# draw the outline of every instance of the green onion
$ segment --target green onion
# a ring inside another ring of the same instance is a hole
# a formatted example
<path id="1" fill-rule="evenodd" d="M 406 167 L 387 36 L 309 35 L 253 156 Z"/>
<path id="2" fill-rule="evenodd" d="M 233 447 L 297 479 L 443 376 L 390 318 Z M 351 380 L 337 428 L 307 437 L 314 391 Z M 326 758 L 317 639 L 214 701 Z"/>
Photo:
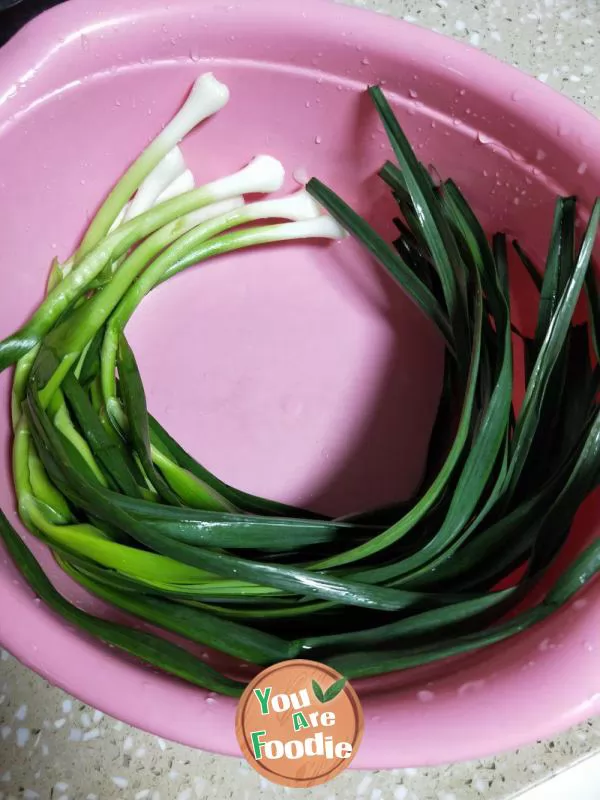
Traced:
<path id="1" fill-rule="evenodd" d="M 315 179 L 293 196 L 245 203 L 243 195 L 277 191 L 283 185 L 283 166 L 270 156 L 259 155 L 240 171 L 197 189 L 177 145 L 194 126 L 226 104 L 229 90 L 210 75 L 200 77 L 181 111 L 129 169 L 104 202 L 75 254 L 63 264 L 53 262 L 46 299 L 19 331 L 0 342 L 0 370 L 16 363 L 11 400 L 13 428 L 13 475 L 20 519 L 30 532 L 52 550 L 60 566 L 93 595 L 162 630 L 261 666 L 311 653 L 353 679 L 421 665 L 503 641 L 532 627 L 571 599 L 600 569 L 600 544 L 596 541 L 578 555 L 534 607 L 514 613 L 562 555 L 575 512 L 600 482 L 599 342 L 600 299 L 591 263 L 600 221 L 600 200 L 592 208 L 585 232 L 577 236 L 577 199 L 558 197 L 545 266 L 535 265 L 518 242 L 511 242 L 541 297 L 533 337 L 523 337 L 525 387 L 521 408 L 514 408 L 515 325 L 511 318 L 507 236 L 500 230 L 489 239 L 460 188 L 451 179 L 434 181 L 418 160 L 381 89 L 369 91 L 389 139 L 393 158 L 379 172 L 398 205 L 396 241 L 386 241 L 331 188 Z M 342 239 L 346 232 L 356 238 L 436 327 L 446 346 L 443 387 L 421 487 L 409 501 L 333 519 L 234 488 L 185 451 L 148 411 L 144 387 L 125 327 L 153 288 L 188 268 L 245 248 L 300 239 Z M 59 615 L 101 640 L 202 688 L 237 696 L 244 687 L 165 638 L 106 621 L 77 609 L 54 589 L 6 517 L 0 513 L 0 535 L 31 588 Z M 587 296 L 589 322 L 574 324 L 573 318 L 582 290 Z"/>

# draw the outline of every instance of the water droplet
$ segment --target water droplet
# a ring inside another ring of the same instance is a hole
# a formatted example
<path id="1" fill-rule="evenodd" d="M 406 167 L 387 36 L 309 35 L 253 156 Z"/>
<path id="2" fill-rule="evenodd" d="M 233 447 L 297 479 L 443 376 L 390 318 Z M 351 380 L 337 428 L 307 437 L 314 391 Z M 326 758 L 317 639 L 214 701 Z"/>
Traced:
<path id="1" fill-rule="evenodd" d="M 418 700 L 424 703 L 432 702 L 435 698 L 435 693 L 431 691 L 426 690 L 422 690 L 417 693 Z"/>
<path id="2" fill-rule="evenodd" d="M 595 648 L 593 644 L 589 641 L 585 641 L 584 644 L 584 649 L 588 652 L 594 652 Z"/>
<path id="3" fill-rule="evenodd" d="M 293 398 L 289 398 L 284 401 L 284 411 L 292 415 L 297 415 L 301 413 L 303 406 L 301 402 Z M 300 167 L 293 171 L 293 179 L 300 185 L 305 186 L 308 182 L 309 178 L 307 170 L 302 167 Z"/>
<path id="4" fill-rule="evenodd" d="M 568 136 L 571 131 L 571 125 L 567 121 L 561 120 L 557 127 L 557 132 L 558 136 L 563 137 Z"/>
<path id="5" fill-rule="evenodd" d="M 588 604 L 588 600 L 584 598 L 580 598 L 573 603 L 573 608 L 576 610 L 581 610 L 585 608 Z"/>
<path id="6" fill-rule="evenodd" d="M 466 89 L 462 89 L 459 91 L 459 95 L 464 96 L 466 93 Z"/>
<path id="7" fill-rule="evenodd" d="M 322 140 L 322 137 L 318 135 L 317 135 L 314 140 L 317 145 L 321 144 Z"/>
<path id="8" fill-rule="evenodd" d="M 543 161 L 546 157 L 547 154 L 541 149 L 538 149 L 536 153 L 536 160 L 539 161 Z"/>
<path id="9" fill-rule="evenodd" d="M 576 172 L 580 175 L 582 175 L 586 173 L 588 167 L 587 163 L 583 162 L 581 162 L 578 167 Z"/>
<path id="10" fill-rule="evenodd" d="M 370 61 L 368 58 L 365 58 L 361 59 L 361 64 L 365 66 L 369 66 L 370 65 Z"/>
<path id="11" fill-rule="evenodd" d="M 460 696 L 481 690 L 485 685 L 485 680 L 473 680 L 475 681 L 470 681 L 463 684 L 459 687 L 458 692 Z"/>
<path id="12" fill-rule="evenodd" d="M 478 132 L 476 136 L 476 138 L 479 143 L 483 145 L 488 145 L 492 144 L 494 140 L 489 136 L 488 135 L 483 133 L 484 132 Z"/>
<path id="13" fill-rule="evenodd" d="M 414 99 L 417 99 L 418 97 L 418 92 L 416 91 L 417 90 L 411 89 L 409 91 L 409 96 Z"/>
<path id="14" fill-rule="evenodd" d="M 88 36 L 82 33 L 81 38 L 81 47 L 84 52 L 88 52 L 90 44 Z"/>

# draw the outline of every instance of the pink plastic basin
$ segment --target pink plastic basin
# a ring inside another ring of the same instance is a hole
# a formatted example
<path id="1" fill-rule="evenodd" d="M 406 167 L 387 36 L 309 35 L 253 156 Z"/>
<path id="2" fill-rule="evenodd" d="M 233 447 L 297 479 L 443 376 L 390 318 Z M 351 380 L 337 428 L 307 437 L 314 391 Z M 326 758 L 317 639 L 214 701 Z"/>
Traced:
<path id="1" fill-rule="evenodd" d="M 319 175 L 374 220 L 390 218 L 389 200 L 374 173 L 390 152 L 363 90 L 368 83 L 383 82 L 419 155 L 459 182 L 484 220 L 517 235 L 538 258 L 544 253 L 555 193 L 576 193 L 587 206 L 600 186 L 600 123 L 578 107 L 532 79 L 476 51 L 415 27 L 321 0 L 171 1 L 74 0 L 36 19 L 0 52 L 0 336 L 16 328 L 40 300 L 51 257 L 68 255 L 99 199 L 180 103 L 196 75 L 209 69 L 232 87 L 231 105 L 187 140 L 183 148 L 199 182 L 238 168 L 257 152 L 272 152 L 292 170 Z M 331 512 L 343 512 L 408 495 L 418 482 L 439 391 L 442 349 L 434 331 L 391 281 L 350 240 L 337 245 L 288 245 L 230 257 L 182 275 L 151 295 L 128 328 L 146 382 L 151 410 L 168 429 L 219 475 L 245 489 Z M 366 735 L 353 767 L 380 768 L 439 763 L 486 755 L 550 734 L 600 710 L 600 583 L 595 582 L 568 608 L 527 634 L 454 662 L 357 684 L 365 707 Z M 92 705 L 161 736 L 214 752 L 239 754 L 234 734 L 235 702 L 226 698 L 207 705 L 203 692 L 148 669 L 72 629 L 36 601 L 7 557 L 0 557 L 0 642 L 25 664 Z M 0 478 L 0 502 L 17 524 L 9 468 L 8 373 L 0 376 L 0 434 L 6 468 Z M 119 618 L 66 580 L 41 546 L 33 545 L 60 588 L 87 608 Z M 577 521 L 567 559 L 598 532 L 597 502 L 591 499 Z M 514 276 L 516 309 L 525 327 L 531 319 L 526 283 Z"/>

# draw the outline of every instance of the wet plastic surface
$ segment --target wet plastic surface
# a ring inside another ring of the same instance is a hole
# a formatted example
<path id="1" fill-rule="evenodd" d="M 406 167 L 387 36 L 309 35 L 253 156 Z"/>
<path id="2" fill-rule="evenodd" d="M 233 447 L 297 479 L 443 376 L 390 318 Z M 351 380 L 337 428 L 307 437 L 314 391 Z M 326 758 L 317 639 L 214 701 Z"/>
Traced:
<path id="1" fill-rule="evenodd" d="M 599 123 L 579 108 L 529 78 L 474 51 L 410 26 L 317 0 L 297 8 L 266 0 L 216 6 L 179 0 L 166 8 L 157 0 L 123 8 L 121 3 L 78 0 L 39 18 L 0 52 L 0 199 L 3 253 L 0 336 L 19 325 L 39 300 L 52 256 L 67 257 L 100 197 L 180 103 L 195 76 L 209 68 L 232 87 L 231 106 L 187 140 L 184 150 L 198 181 L 235 169 L 263 150 L 281 158 L 291 174 L 297 168 L 325 179 L 373 220 L 386 219 L 386 191 L 374 173 L 390 153 L 363 90 L 368 83 L 383 82 L 419 155 L 459 182 L 483 219 L 518 236 L 538 258 L 546 244 L 555 193 L 574 192 L 589 203 L 600 181 Z M 438 393 L 442 351 L 436 335 L 410 302 L 351 241 L 332 246 L 294 245 L 229 257 L 181 276 L 152 293 L 128 329 L 146 382 L 152 413 L 211 469 L 242 488 L 338 513 L 408 495 L 418 482 Z M 457 760 L 506 749 L 562 728 L 600 709 L 600 684 L 593 651 L 600 645 L 600 587 L 597 582 L 571 607 L 528 634 L 449 665 L 362 684 L 367 729 L 355 766 L 377 768 Z M 78 634 L 36 603 L 10 563 L 0 560 L 0 641 L 25 663 L 95 706 L 163 736 L 217 752 L 238 753 L 233 733 L 234 702 L 224 699 L 207 706 L 202 692 L 157 674 Z M 592 502 L 580 516 L 569 555 L 597 532 L 596 508 Z M 50 573 L 67 593 L 92 608 L 103 608 L 72 586 L 36 544 Z M 518 323 L 527 329 L 529 306 L 526 284 L 514 278 Z M 0 500 L 5 510 L 14 506 L 8 469 L 0 480 Z M 0 424 L 1 445 L 9 452 L 8 402 Z M 0 392 L 8 399 L 9 375 L 0 375 Z"/>

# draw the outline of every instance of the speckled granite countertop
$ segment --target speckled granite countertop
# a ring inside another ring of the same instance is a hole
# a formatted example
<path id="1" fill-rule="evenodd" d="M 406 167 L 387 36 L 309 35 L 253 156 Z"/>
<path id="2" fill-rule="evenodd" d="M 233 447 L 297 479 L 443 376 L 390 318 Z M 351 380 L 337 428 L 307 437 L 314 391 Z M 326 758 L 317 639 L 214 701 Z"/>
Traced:
<path id="1" fill-rule="evenodd" d="M 326 786 L 310 790 L 283 790 L 258 777 L 244 761 L 194 751 L 135 730 L 88 707 L 55 688 L 17 663 L 6 652 L 0 652 L 0 800 L 50 798 L 54 800 L 202 800 L 206 798 L 246 800 L 292 796 L 309 799 L 363 798 L 367 800 L 505 800 L 590 753 L 600 751 L 600 720 L 590 721 L 554 739 L 515 752 L 480 761 L 431 769 L 410 769 L 364 773 L 350 770 Z M 600 114 L 600 4 L 595 0 L 431 0 L 426 4 L 406 0 L 345 0 L 355 4 L 392 14 L 463 40 L 521 68 Z"/>

